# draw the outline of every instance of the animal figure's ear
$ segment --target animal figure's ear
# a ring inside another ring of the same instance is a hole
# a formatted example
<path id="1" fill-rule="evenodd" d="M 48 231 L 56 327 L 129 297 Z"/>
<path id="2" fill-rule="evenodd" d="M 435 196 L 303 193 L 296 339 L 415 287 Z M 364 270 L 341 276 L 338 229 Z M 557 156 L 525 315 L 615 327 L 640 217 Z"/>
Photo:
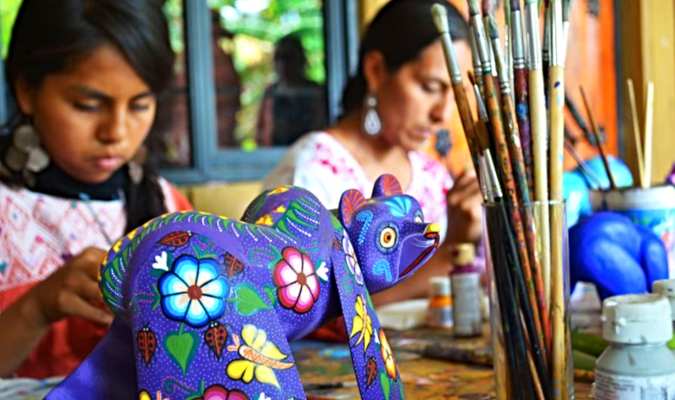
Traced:
<path id="1" fill-rule="evenodd" d="M 366 200 L 362 193 L 355 189 L 350 189 L 343 193 L 340 200 L 338 212 L 339 212 L 339 218 L 345 226 L 349 226 L 352 222 L 352 218 L 361 207 L 366 204 Z"/>
<path id="2" fill-rule="evenodd" d="M 379 177 L 376 181 L 373 189 L 372 198 L 402 194 L 403 192 L 400 184 L 394 176 L 390 174 L 384 174 Z"/>

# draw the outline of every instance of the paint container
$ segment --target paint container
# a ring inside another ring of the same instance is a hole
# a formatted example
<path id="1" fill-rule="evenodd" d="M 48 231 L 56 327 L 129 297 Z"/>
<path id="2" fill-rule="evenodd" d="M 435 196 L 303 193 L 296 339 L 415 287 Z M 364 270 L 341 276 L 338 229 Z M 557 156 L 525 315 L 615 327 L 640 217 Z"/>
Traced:
<path id="1" fill-rule="evenodd" d="M 663 241 L 668 255 L 669 269 L 669 277 L 675 277 L 675 185 L 662 185 L 645 189 L 637 188 L 629 188 L 610 191 L 591 191 L 590 199 L 593 211 L 606 210 L 617 212 L 630 218 L 634 223 L 645 227 L 651 230 Z"/>
<path id="2" fill-rule="evenodd" d="M 658 280 L 653 282 L 652 289 L 652 293 L 659 294 L 667 298 L 670 304 L 671 310 L 671 318 L 673 326 L 673 330 L 675 334 L 675 279 L 670 279 L 666 280 Z M 668 342 L 668 346 L 671 350 L 675 351 L 675 336 Z"/>
<path id="3" fill-rule="evenodd" d="M 481 291 L 480 278 L 482 270 L 475 263 L 475 248 L 473 244 L 469 243 L 463 243 L 453 247 L 453 264 L 454 268 L 450 274 L 452 284 L 454 335 L 463 337 L 468 336 L 478 336 L 482 334 L 481 295 Z"/>
<path id="4" fill-rule="evenodd" d="M 445 276 L 437 276 L 430 278 L 430 290 L 429 303 L 427 313 L 427 325 L 432 327 L 445 328 L 450 328 L 453 326 L 452 307 L 451 286 L 449 277 Z"/>
<path id="5" fill-rule="evenodd" d="M 670 317 L 670 304 L 663 296 L 652 294 L 645 295 L 626 295 L 607 298 L 603 303 L 603 336 L 610 344 L 596 361 L 595 380 L 593 387 L 593 398 L 597 400 L 626 400 L 630 399 L 641 400 L 672 400 L 675 396 L 675 354 L 668 349 L 666 342 L 671 339 L 673 333 Z"/>

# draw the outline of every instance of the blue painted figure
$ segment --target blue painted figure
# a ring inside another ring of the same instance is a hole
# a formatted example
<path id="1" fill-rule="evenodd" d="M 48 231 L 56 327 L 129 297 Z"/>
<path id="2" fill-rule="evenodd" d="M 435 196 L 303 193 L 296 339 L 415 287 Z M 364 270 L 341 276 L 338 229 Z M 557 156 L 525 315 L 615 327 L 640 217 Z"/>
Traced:
<path id="1" fill-rule="evenodd" d="M 629 293 L 644 293 L 649 291 L 654 280 L 668 278 L 668 261 L 665 248 L 660 238 L 646 228 L 635 224 L 627 217 L 614 212 L 598 212 L 575 225 L 569 232 L 570 263 L 572 288 L 577 281 L 591 282 L 595 284 L 602 299 L 610 296 Z"/>
<path id="2" fill-rule="evenodd" d="M 307 335 L 329 318 L 343 313 L 356 377 L 363 399 L 402 399 L 402 384 L 386 337 L 380 328 L 369 294 L 389 287 L 411 275 L 433 255 L 439 241 L 437 225 L 424 223 L 420 206 L 414 198 L 401 194 L 400 184 L 389 174 L 377 179 L 371 200 L 356 190 L 344 192 L 336 215 L 325 209 L 309 191 L 294 187 L 282 187 L 263 193 L 248 208 L 241 222 L 197 212 L 169 214 L 151 221 L 115 243 L 102 267 L 100 285 L 106 302 L 117 315 L 110 332 L 82 365 L 47 397 L 51 399 L 109 398 L 234 399 L 301 399 L 305 397 L 288 341 Z"/>

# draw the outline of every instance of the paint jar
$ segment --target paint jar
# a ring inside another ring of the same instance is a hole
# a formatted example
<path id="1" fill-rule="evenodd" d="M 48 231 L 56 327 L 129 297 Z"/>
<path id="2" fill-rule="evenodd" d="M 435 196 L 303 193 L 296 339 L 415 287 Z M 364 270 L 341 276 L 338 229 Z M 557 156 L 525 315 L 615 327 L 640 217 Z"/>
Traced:
<path id="1" fill-rule="evenodd" d="M 482 335 L 481 298 L 481 291 L 480 278 L 482 269 L 475 264 L 475 246 L 470 243 L 462 243 L 452 247 L 452 257 L 453 269 L 450 275 L 452 291 L 453 315 L 453 332 L 455 336 L 468 337 Z"/>
<path id="2" fill-rule="evenodd" d="M 445 328 L 449 328 L 453 327 L 452 308 L 451 285 L 449 277 L 445 276 L 437 276 L 430 278 L 430 288 L 429 303 L 427 313 L 427 325 L 432 327 Z"/>
<path id="3" fill-rule="evenodd" d="M 663 241 L 668 255 L 669 269 L 669 277 L 675 277 L 675 185 L 662 185 L 644 189 L 640 188 L 629 188 L 610 191 L 591 191 L 590 199 L 593 211 L 606 210 L 617 212 L 627 216 L 636 224 L 646 227 L 656 234 Z"/>
<path id="4" fill-rule="evenodd" d="M 632 399 L 639 400 L 672 400 L 675 396 L 675 355 L 666 347 L 666 342 L 671 339 L 673 332 L 670 316 L 670 304 L 662 295 L 647 294 L 645 295 L 624 295 L 607 298 L 603 303 L 603 336 L 610 344 L 596 361 L 595 380 L 593 387 L 593 399 L 600 400 Z"/>
<path id="5" fill-rule="evenodd" d="M 666 280 L 658 280 L 653 282 L 652 289 L 652 293 L 659 294 L 667 298 L 669 301 L 671 309 L 671 318 L 673 326 L 673 330 L 675 334 L 675 330 L 675 279 L 670 279 Z M 668 342 L 668 346 L 671 350 L 675 351 L 675 336 Z"/>

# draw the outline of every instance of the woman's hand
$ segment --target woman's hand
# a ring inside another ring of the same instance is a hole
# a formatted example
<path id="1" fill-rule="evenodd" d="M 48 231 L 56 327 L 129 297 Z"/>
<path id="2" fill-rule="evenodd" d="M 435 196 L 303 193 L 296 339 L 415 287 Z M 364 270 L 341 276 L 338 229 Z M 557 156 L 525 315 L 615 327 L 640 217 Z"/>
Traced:
<path id="1" fill-rule="evenodd" d="M 448 207 L 448 228 L 445 243 L 477 242 L 480 238 L 481 234 L 481 210 L 482 198 L 479 186 L 473 169 L 467 169 L 458 176 L 453 186 L 449 192 L 447 201 Z"/>
<path id="2" fill-rule="evenodd" d="M 57 270 L 46 279 L 32 289 L 28 296 L 33 296 L 36 303 L 37 318 L 44 324 L 49 324 L 69 316 L 78 316 L 94 322 L 106 325 L 112 323 L 112 315 L 104 306 L 97 279 L 101 263 L 106 253 L 100 249 L 89 247 L 71 259 L 62 267 Z"/>

